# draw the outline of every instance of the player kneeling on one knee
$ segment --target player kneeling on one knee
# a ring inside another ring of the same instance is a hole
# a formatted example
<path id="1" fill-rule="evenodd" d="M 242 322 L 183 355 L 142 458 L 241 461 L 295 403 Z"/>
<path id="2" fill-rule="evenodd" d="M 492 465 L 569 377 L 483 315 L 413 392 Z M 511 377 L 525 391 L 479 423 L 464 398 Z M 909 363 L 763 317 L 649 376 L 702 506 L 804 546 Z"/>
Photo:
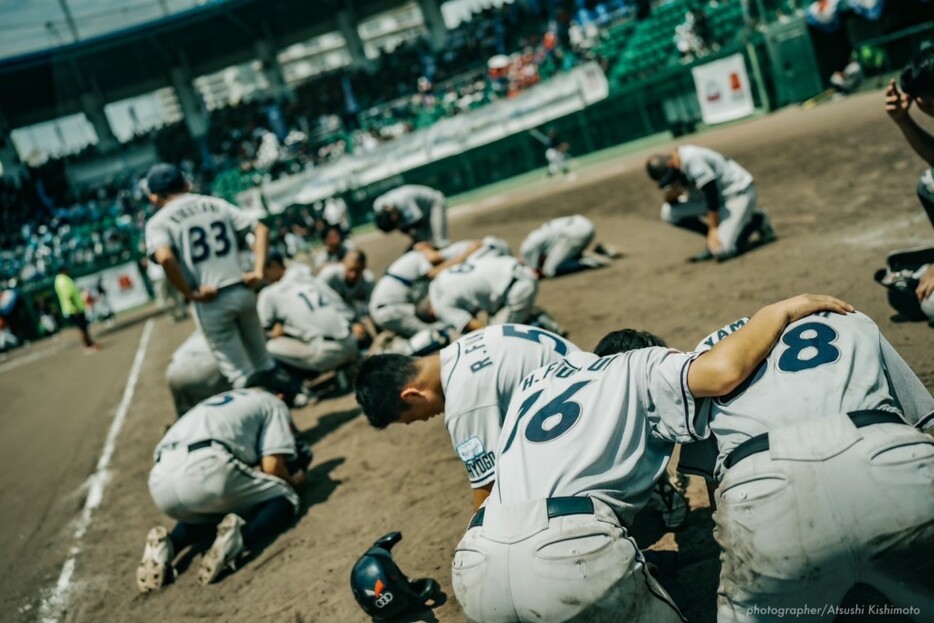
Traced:
<path id="1" fill-rule="evenodd" d="M 704 252 L 691 258 L 691 262 L 714 259 L 725 260 L 745 251 L 753 234 L 758 234 L 760 245 L 775 240 L 775 234 L 766 213 L 756 210 L 756 191 L 752 175 L 734 161 L 710 149 L 689 145 L 683 145 L 670 154 L 653 155 L 646 163 L 647 173 L 666 194 L 660 217 L 665 221 L 706 236 L 706 248 Z M 699 218 L 705 215 L 707 219 L 706 223 Z"/>
<path id="2" fill-rule="evenodd" d="M 259 293 L 257 311 L 262 325 L 268 332 L 267 350 L 277 360 L 304 371 L 320 373 L 334 370 L 357 359 L 358 354 L 357 341 L 353 328 L 355 313 L 331 288 L 312 275 L 307 267 L 295 264 L 286 268 L 282 256 L 271 253 L 266 265 L 265 277 L 271 284 Z"/>
<path id="3" fill-rule="evenodd" d="M 636 513 L 647 503 L 656 479 L 665 471 L 674 443 L 697 438 L 697 398 L 729 394 L 754 370 L 788 323 L 818 310 L 851 311 L 851 306 L 832 298 L 804 295 L 765 307 L 749 322 L 748 331 L 729 338 L 701 356 L 654 345 L 603 357 L 588 353 L 575 353 L 526 375 L 512 395 L 497 448 L 496 482 L 483 508 L 475 515 L 455 552 L 452 568 L 454 592 L 469 620 L 487 623 L 522 621 L 642 621 L 654 623 L 683 620 L 678 610 L 649 573 L 641 553 L 627 531 Z"/>
<path id="4" fill-rule="evenodd" d="M 501 423 L 512 395 L 522 378 L 533 370 L 579 350 L 575 345 L 555 333 L 525 325 L 503 324 L 478 330 L 458 340 L 438 353 L 418 359 L 399 355 L 380 355 L 368 358 L 362 364 L 355 384 L 357 400 L 372 425 L 380 429 L 395 422 L 407 424 L 428 419 L 442 413 L 454 448 L 464 464 L 473 493 L 475 511 L 485 499 L 493 485 L 495 474 L 496 449 L 502 428 Z"/>
<path id="5" fill-rule="evenodd" d="M 158 444 L 154 454 L 155 464 L 149 476 L 149 489 L 157 508 L 178 522 L 170 532 L 161 526 L 150 529 L 142 559 L 137 570 L 137 585 L 142 592 L 154 591 L 172 580 L 175 575 L 173 560 L 187 546 L 214 541 L 202 560 L 198 574 L 201 584 L 212 583 L 224 569 L 233 567 L 244 553 L 263 545 L 291 525 L 299 506 L 299 498 L 294 489 L 303 483 L 312 454 L 306 445 L 297 446 L 288 405 L 295 398 L 295 387 L 270 388 L 276 395 L 260 389 L 234 390 L 214 396 L 197 405 L 177 421 Z"/>
<path id="6" fill-rule="evenodd" d="M 714 433 L 719 452 L 714 472 L 719 480 L 715 536 L 723 551 L 718 604 L 718 622 L 778 621 L 777 613 L 809 607 L 794 620 L 822 621 L 838 607 L 846 593 L 857 583 L 870 584 L 918 622 L 934 618 L 934 530 L 934 438 L 921 432 L 934 424 L 934 398 L 869 318 L 862 314 L 841 315 L 821 313 L 790 323 L 750 379 L 724 399 L 709 401 L 698 420 L 697 430 Z M 698 346 L 698 350 L 719 346 L 749 331 L 741 320 L 713 334 Z"/>
<path id="7" fill-rule="evenodd" d="M 901 92 L 896 84 L 895 79 L 891 81 L 885 93 L 886 112 L 896 124 L 914 151 L 931 167 L 920 178 L 917 188 L 917 195 L 932 225 L 934 225 L 934 135 L 924 130 L 910 114 L 911 106 L 915 104 L 917 110 L 930 117 L 934 117 L 934 48 L 927 48 L 914 56 L 901 74 Z M 934 322 L 934 264 L 919 274 L 915 294 L 923 312 L 931 322 Z"/>

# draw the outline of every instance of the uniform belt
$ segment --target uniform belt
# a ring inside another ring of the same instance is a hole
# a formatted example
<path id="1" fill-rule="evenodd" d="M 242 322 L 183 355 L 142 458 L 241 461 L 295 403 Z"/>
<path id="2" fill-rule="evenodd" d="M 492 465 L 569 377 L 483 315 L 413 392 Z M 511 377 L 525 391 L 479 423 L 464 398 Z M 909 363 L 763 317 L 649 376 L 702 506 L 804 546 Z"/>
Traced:
<path id="1" fill-rule="evenodd" d="M 767 433 L 750 438 L 739 445 L 724 459 L 724 465 L 727 470 L 743 459 L 755 454 L 769 450 L 770 446 Z M 894 423 L 907 425 L 903 418 L 896 414 L 890 412 L 873 410 L 855 411 L 848 414 L 857 428 L 883 423 Z"/>
<path id="2" fill-rule="evenodd" d="M 415 285 L 415 281 L 387 272 L 386 276 L 393 278 L 401 283 L 405 286 L 409 288 L 413 287 Z"/>
<path id="3" fill-rule="evenodd" d="M 214 446 L 220 447 L 230 454 L 233 454 L 229 446 L 225 443 L 218 440 L 208 439 L 193 443 L 187 446 L 187 452 L 191 453 L 198 450 Z M 159 456 L 156 459 L 156 463 L 160 462 L 162 453 L 160 452 Z"/>
<path id="4" fill-rule="evenodd" d="M 221 286 L 216 290 L 219 292 L 225 290 L 241 287 L 246 287 L 246 284 L 242 282 L 235 282 Z"/>
<path id="5" fill-rule="evenodd" d="M 594 514 L 594 508 L 593 500 L 587 496 L 573 496 L 569 497 L 554 497 L 546 499 L 546 506 L 548 518 L 551 519 L 557 517 L 582 514 Z M 469 528 L 479 527 L 483 525 L 486 508 L 482 508 L 472 517 Z"/>

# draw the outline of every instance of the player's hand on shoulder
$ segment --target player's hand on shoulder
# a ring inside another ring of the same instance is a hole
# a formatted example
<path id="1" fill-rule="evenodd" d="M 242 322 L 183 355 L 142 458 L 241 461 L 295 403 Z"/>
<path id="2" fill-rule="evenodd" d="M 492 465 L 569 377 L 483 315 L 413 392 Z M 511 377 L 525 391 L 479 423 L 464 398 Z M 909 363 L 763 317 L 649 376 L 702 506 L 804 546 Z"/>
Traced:
<path id="1" fill-rule="evenodd" d="M 258 286 L 263 280 L 263 275 L 260 273 L 255 271 L 251 271 L 243 274 L 243 283 L 250 288 L 254 288 Z"/>
<path id="2" fill-rule="evenodd" d="M 217 297 L 218 289 L 214 286 L 203 285 L 192 292 L 191 299 L 196 302 L 207 302 L 212 300 Z"/>
<path id="3" fill-rule="evenodd" d="M 885 92 L 885 109 L 890 118 L 898 124 L 910 118 L 909 112 L 912 102 L 911 97 L 899 90 L 895 80 L 893 78 L 890 82 Z"/>
<path id="4" fill-rule="evenodd" d="M 787 322 L 790 323 L 815 313 L 827 311 L 842 314 L 854 312 L 855 308 L 850 304 L 829 295 L 822 295 L 803 294 L 778 302 L 786 315 Z"/>

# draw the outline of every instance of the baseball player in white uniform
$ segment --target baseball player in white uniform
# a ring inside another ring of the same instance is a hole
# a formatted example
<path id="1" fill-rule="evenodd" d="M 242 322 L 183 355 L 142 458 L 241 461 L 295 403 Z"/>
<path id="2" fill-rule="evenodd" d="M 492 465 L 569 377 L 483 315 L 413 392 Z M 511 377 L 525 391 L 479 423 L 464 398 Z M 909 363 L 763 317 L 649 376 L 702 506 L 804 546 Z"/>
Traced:
<path id="1" fill-rule="evenodd" d="M 242 210 L 220 199 L 192 193 L 181 171 L 173 165 L 157 164 L 148 172 L 147 183 L 150 199 L 159 208 L 146 224 L 145 233 L 147 254 L 163 267 L 167 277 L 186 299 L 193 301 L 196 321 L 216 358 L 221 372 L 235 388 L 244 387 L 252 374 L 274 369 L 275 363 L 266 350 L 263 332 L 256 313 L 256 296 L 251 288 L 262 280 L 268 246 L 268 227 L 249 218 Z M 237 238 L 252 229 L 255 236 L 254 251 L 255 269 L 245 274 L 240 270 Z"/>
<path id="2" fill-rule="evenodd" d="M 361 366 L 356 383 L 357 400 L 372 425 L 380 429 L 395 422 L 406 423 L 428 420 L 443 411 L 445 424 L 456 452 L 464 463 L 473 493 L 474 511 L 486 500 L 495 479 L 496 449 L 502 428 L 502 422 L 511 397 L 522 378 L 531 371 L 580 350 L 574 344 L 556 334 L 527 325 L 503 324 L 479 330 L 461 338 L 438 353 L 416 359 L 399 355 L 380 355 L 366 359 Z"/>
<path id="3" fill-rule="evenodd" d="M 521 323 L 528 320 L 532 315 L 538 288 L 538 281 L 533 270 L 512 257 L 492 257 L 463 263 L 440 272 L 430 284 L 429 293 L 431 312 L 439 321 L 456 329 L 463 334 L 484 327 L 484 321 L 477 317 L 478 312 L 485 311 L 488 315 L 487 324 Z"/>
<path id="4" fill-rule="evenodd" d="M 149 531 L 143 557 L 137 569 L 137 584 L 142 593 L 157 589 L 174 579 L 173 558 L 186 547 L 202 542 L 215 541 L 202 560 L 198 575 L 202 584 L 212 583 L 225 568 L 232 567 L 243 553 L 275 537 L 291 524 L 299 507 L 299 499 L 294 489 L 303 483 L 310 456 L 303 462 L 299 462 L 289 409 L 280 397 L 259 389 L 241 389 L 219 394 L 200 403 L 177 421 L 158 444 L 154 453 L 155 464 L 149 475 L 149 490 L 157 508 L 178 522 L 170 532 L 160 525 Z"/>
<path id="5" fill-rule="evenodd" d="M 912 105 L 923 115 L 934 118 L 934 49 L 929 47 L 920 51 L 911 59 L 900 75 L 901 91 L 893 78 L 885 92 L 885 106 L 886 112 L 899 129 L 909 145 L 930 168 L 923 173 L 917 185 L 917 195 L 932 225 L 934 225 L 934 134 L 926 131 L 910 112 Z M 915 294 L 923 312 L 934 323 L 934 263 L 918 273 Z"/>
<path id="6" fill-rule="evenodd" d="M 648 159 L 646 166 L 647 174 L 666 192 L 666 200 L 661 209 L 661 220 L 706 236 L 707 246 L 705 252 L 692 258 L 693 262 L 713 259 L 724 260 L 733 257 L 747 249 L 750 236 L 758 232 L 760 244 L 775 240 L 775 233 L 765 212 L 756 210 L 756 191 L 752 175 L 733 160 L 707 148 L 684 144 L 670 154 L 655 155 Z M 707 223 L 699 218 L 707 215 Z"/>
<path id="7" fill-rule="evenodd" d="M 341 263 L 328 265 L 318 273 L 318 277 L 333 290 L 355 311 L 356 319 L 360 321 L 368 316 L 368 307 L 376 281 L 372 272 L 367 267 L 367 259 L 365 253 L 360 250 L 354 250 L 347 253 Z"/>
<path id="8" fill-rule="evenodd" d="M 312 254 L 312 266 L 314 266 L 314 270 L 317 274 L 326 267 L 335 264 L 340 263 L 346 255 L 348 253 L 356 248 L 353 242 L 346 240 L 343 232 L 337 225 L 328 225 L 323 230 L 321 234 L 322 242 L 322 246 Z"/>
<path id="9" fill-rule="evenodd" d="M 349 236 L 351 229 L 347 204 L 340 196 L 333 196 L 326 200 L 323 208 L 322 215 L 323 220 L 329 225 L 338 226 L 345 236 Z"/>
<path id="10" fill-rule="evenodd" d="M 261 324 L 270 333 L 266 348 L 272 356 L 284 363 L 305 371 L 320 373 L 335 370 L 356 360 L 358 356 L 357 341 L 352 329 L 354 313 L 332 289 L 311 274 L 307 266 L 294 264 L 286 268 L 282 257 L 272 253 L 267 261 L 266 277 L 271 284 L 259 293 L 257 308 Z"/>
<path id="11" fill-rule="evenodd" d="M 448 245 L 446 209 L 446 197 L 439 191 L 423 185 L 403 185 L 376 198 L 373 207 L 378 228 L 387 233 L 396 230 L 403 232 L 411 238 L 413 244 L 427 242 L 439 249 Z"/>
<path id="12" fill-rule="evenodd" d="M 206 398 L 231 389 L 229 382 L 220 372 L 215 358 L 202 332 L 196 329 L 173 354 L 166 370 L 166 380 L 179 417 Z"/>
<path id="13" fill-rule="evenodd" d="M 455 251 L 461 251 L 457 256 L 448 257 L 443 253 L 431 248 L 422 248 L 405 253 L 390 265 L 384 276 L 377 281 L 370 299 L 370 318 L 381 331 L 390 331 L 405 338 L 410 338 L 420 332 L 441 326 L 436 323 L 422 321 L 416 314 L 416 303 L 423 298 L 426 291 L 428 280 L 432 279 L 445 268 L 462 262 L 481 246 L 478 242 L 461 249 L 459 246 Z"/>
<path id="14" fill-rule="evenodd" d="M 849 311 L 853 308 L 836 299 L 804 295 L 763 308 L 750 322 L 746 334 L 739 333 L 702 355 L 686 354 L 662 347 L 648 347 L 603 357 L 588 353 L 573 353 L 526 376 L 513 394 L 503 426 L 497 453 L 496 483 L 483 508 L 472 518 L 466 534 L 456 549 L 452 567 L 454 592 L 468 619 L 488 623 L 520 621 L 679 621 L 683 618 L 663 589 L 652 579 L 637 545 L 626 533 L 635 515 L 648 501 L 655 481 L 664 473 L 674 442 L 696 438 L 697 398 L 727 394 L 740 384 L 767 354 L 787 323 L 817 310 Z"/>
<path id="15" fill-rule="evenodd" d="M 595 232 L 594 224 L 584 216 L 575 215 L 550 220 L 531 232 L 520 245 L 520 255 L 525 264 L 534 270 L 539 277 L 553 277 L 588 269 L 606 266 L 606 261 L 600 258 L 582 255 L 594 238 Z M 608 258 L 618 257 L 618 254 L 598 243 L 593 251 L 598 254 Z"/>
<path id="16" fill-rule="evenodd" d="M 934 398 L 869 318 L 860 313 L 843 316 L 821 312 L 788 325 L 773 350 L 748 380 L 728 395 L 708 402 L 697 423 L 698 438 L 706 428 L 717 437 L 718 455 L 715 472 L 719 481 L 715 535 L 723 550 L 717 622 L 778 621 L 793 611 L 796 620 L 819 621 L 840 604 L 845 593 L 856 583 L 872 585 L 917 622 L 934 618 L 934 592 L 930 580 L 934 571 L 934 438 L 921 432 L 934 424 Z M 742 320 L 709 336 L 697 349 L 708 349 L 729 335 L 746 333 Z"/>

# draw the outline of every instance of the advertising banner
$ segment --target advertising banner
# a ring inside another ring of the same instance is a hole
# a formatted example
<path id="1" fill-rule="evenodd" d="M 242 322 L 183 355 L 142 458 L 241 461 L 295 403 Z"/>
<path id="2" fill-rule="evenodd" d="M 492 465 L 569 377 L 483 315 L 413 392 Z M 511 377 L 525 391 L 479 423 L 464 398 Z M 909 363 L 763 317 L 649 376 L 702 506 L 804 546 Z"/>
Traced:
<path id="1" fill-rule="evenodd" d="M 90 275 L 84 276 L 76 280 L 78 286 L 84 291 L 90 293 L 93 300 L 88 310 L 88 315 L 94 319 L 106 314 L 106 307 L 115 313 L 128 310 L 147 303 L 150 299 L 137 263 L 127 262 Z M 106 297 L 101 297 L 97 288 L 99 282 L 106 293 Z"/>
<path id="2" fill-rule="evenodd" d="M 750 83 L 742 54 L 736 54 L 725 58 L 692 68 L 692 72 L 703 121 L 709 125 L 730 121 L 748 116 L 754 112 L 754 103 Z"/>

